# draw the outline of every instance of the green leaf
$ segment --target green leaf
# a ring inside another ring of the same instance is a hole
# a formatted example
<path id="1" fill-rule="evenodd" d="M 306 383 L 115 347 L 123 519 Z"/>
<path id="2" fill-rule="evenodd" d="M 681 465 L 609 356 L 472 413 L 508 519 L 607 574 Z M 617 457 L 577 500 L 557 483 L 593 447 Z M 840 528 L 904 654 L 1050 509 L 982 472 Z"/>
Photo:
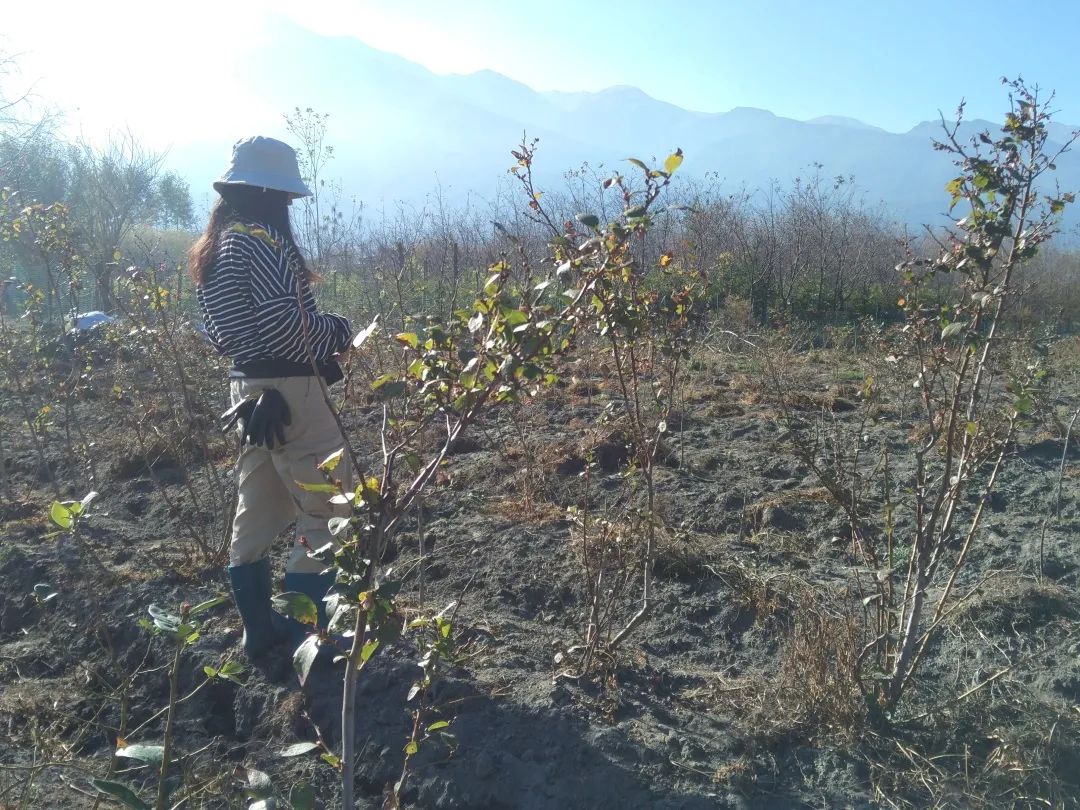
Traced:
<path id="1" fill-rule="evenodd" d="M 113 797 L 117 799 L 127 807 L 137 810 L 151 810 L 151 806 L 140 799 L 132 790 L 122 783 L 93 778 L 90 783 L 100 792 Z"/>
<path id="2" fill-rule="evenodd" d="M 526 313 L 516 308 L 506 307 L 501 310 L 505 323 L 510 327 L 514 327 L 526 323 L 529 319 Z"/>
<path id="3" fill-rule="evenodd" d="M 377 639 L 371 639 L 364 644 L 361 650 L 360 655 L 361 662 L 366 663 L 372 656 L 380 645 L 380 641 Z"/>
<path id="4" fill-rule="evenodd" d="M 403 581 L 399 579 L 386 579 L 379 583 L 376 592 L 377 596 L 383 599 L 393 599 L 401 590 L 403 586 Z M 387 576 L 391 573 L 388 569 Z"/>
<path id="5" fill-rule="evenodd" d="M 58 501 L 53 501 L 50 508 L 49 516 L 51 521 L 60 528 L 66 530 L 71 528 L 74 518 L 74 514 L 67 504 L 68 502 L 62 503 Z"/>
<path id="6" fill-rule="evenodd" d="M 643 170 L 648 171 L 647 165 L 642 161 L 638 159 L 634 158 L 627 158 L 627 161 L 633 165 Z"/>
<path id="7" fill-rule="evenodd" d="M 340 770 L 341 766 L 341 761 L 339 757 L 330 752 L 325 752 L 320 755 L 320 758 L 332 767 Z"/>
<path id="8" fill-rule="evenodd" d="M 638 205 L 628 208 L 624 211 L 624 217 L 630 219 L 639 218 L 645 216 L 647 210 L 645 206 Z"/>
<path id="9" fill-rule="evenodd" d="M 162 761 L 164 754 L 164 747 L 159 745 L 149 745 L 136 744 L 118 747 L 114 755 L 119 757 L 123 757 L 137 760 L 149 764 L 155 764 L 159 765 Z"/>
<path id="10" fill-rule="evenodd" d="M 665 171 L 670 175 L 683 163 L 683 154 L 681 149 L 677 149 L 674 153 L 670 154 L 665 160 L 664 165 Z"/>
<path id="11" fill-rule="evenodd" d="M 958 321 L 951 323 L 942 329 L 941 337 L 944 341 L 956 335 L 966 328 L 968 322 L 964 321 Z"/>
<path id="12" fill-rule="evenodd" d="M 596 228 L 599 224 L 599 219 L 596 215 L 589 213 L 580 213 L 575 216 L 576 220 L 583 225 L 590 228 Z"/>
<path id="13" fill-rule="evenodd" d="M 199 637 L 199 633 L 196 627 L 188 623 L 182 623 L 173 631 L 177 641 L 187 644 L 193 644 Z"/>
<path id="14" fill-rule="evenodd" d="M 303 755 L 315 750 L 319 750 L 321 747 L 318 743 L 309 741 L 292 744 L 280 752 L 280 756 L 288 758 Z"/>
<path id="15" fill-rule="evenodd" d="M 371 384 L 372 389 L 377 389 L 395 380 L 395 376 L 391 374 L 382 374 L 373 380 Z"/>
<path id="16" fill-rule="evenodd" d="M 154 604 L 148 605 L 148 612 L 153 620 L 154 627 L 162 631 L 170 633 L 176 633 L 181 623 L 180 617 L 165 610 Z"/>
<path id="17" fill-rule="evenodd" d="M 403 332 L 395 335 L 394 338 L 398 342 L 408 346 L 413 349 L 417 349 L 419 344 L 419 337 L 416 333 L 410 332 Z"/>
<path id="18" fill-rule="evenodd" d="M 436 730 L 446 728 L 450 726 L 450 722 L 446 720 L 440 720 L 435 722 L 428 725 L 427 730 L 429 733 Z"/>
<path id="19" fill-rule="evenodd" d="M 295 784 L 290 791 L 289 800 L 291 806 L 291 810 L 314 810 L 315 806 L 315 795 L 314 790 L 308 781 L 302 781 Z"/>
<path id="20" fill-rule="evenodd" d="M 486 295 L 493 295 L 498 289 L 498 285 L 502 276 L 501 272 L 496 272 L 489 277 L 484 286 L 483 290 Z"/>
<path id="21" fill-rule="evenodd" d="M 418 752 L 419 748 L 418 744 L 414 741 L 410 741 L 404 748 L 404 752 L 408 755 L 414 755 Z"/>
<path id="22" fill-rule="evenodd" d="M 391 399 L 401 396 L 406 391 L 406 382 L 404 381 L 395 379 L 392 375 L 386 374 L 376 379 L 371 386 L 374 391 L 378 394 L 379 398 L 384 400 Z"/>
<path id="23" fill-rule="evenodd" d="M 221 595 L 205 601 L 196 605 L 189 610 L 188 616 L 195 616 L 224 603 L 229 601 L 229 597 L 225 595 Z"/>
<path id="24" fill-rule="evenodd" d="M 1034 401 L 1031 396 L 1025 394 L 1017 398 L 1013 403 L 1013 408 L 1017 414 L 1026 414 L 1031 412 L 1034 408 Z"/>
<path id="25" fill-rule="evenodd" d="M 309 674 L 312 666 L 318 654 L 319 642 L 318 637 L 313 635 L 306 638 L 302 644 L 298 647 L 294 654 L 293 659 L 294 668 L 297 673 L 301 685 L 304 685 Z"/>
<path id="26" fill-rule="evenodd" d="M 331 534 L 336 536 L 347 530 L 351 524 L 352 518 L 348 517 L 336 516 L 330 518 L 328 521 L 328 528 Z"/>
<path id="27" fill-rule="evenodd" d="M 309 492 L 334 494 L 339 492 L 339 487 L 334 484 L 328 483 L 316 483 L 304 482 L 298 480 L 294 482 L 302 489 Z"/>
<path id="28" fill-rule="evenodd" d="M 313 625 L 317 622 L 317 608 L 312 599 L 305 593 L 291 591 L 279 594 L 273 597 L 272 601 L 275 607 L 279 612 L 304 624 Z"/>
<path id="29" fill-rule="evenodd" d="M 208 665 L 203 667 L 204 672 L 208 678 L 212 678 L 217 677 L 234 683 L 241 686 L 244 684 L 239 677 L 244 671 L 244 666 L 236 661 L 225 661 L 219 669 Z"/>

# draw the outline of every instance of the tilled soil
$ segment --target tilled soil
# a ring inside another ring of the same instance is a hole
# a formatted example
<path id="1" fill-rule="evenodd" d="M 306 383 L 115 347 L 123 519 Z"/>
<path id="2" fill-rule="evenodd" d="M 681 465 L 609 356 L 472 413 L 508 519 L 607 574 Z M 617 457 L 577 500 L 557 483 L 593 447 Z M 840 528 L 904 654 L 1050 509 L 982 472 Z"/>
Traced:
<path id="1" fill-rule="evenodd" d="M 613 658 L 603 660 L 595 678 L 567 675 L 586 616 L 580 550 L 566 508 L 586 505 L 599 517 L 638 502 L 616 436 L 596 421 L 607 401 L 602 381 L 571 384 L 522 407 L 522 432 L 508 418 L 481 426 L 460 446 L 391 551 L 406 609 L 459 603 L 454 624 L 466 658 L 439 683 L 432 698 L 458 741 L 456 751 L 431 740 L 414 757 L 403 796 L 406 806 L 426 808 L 628 808 L 978 806 L 1080 806 L 1080 482 L 1077 450 L 1067 452 L 1056 516 L 1064 437 L 1045 426 L 1028 431 L 1011 455 L 960 587 L 965 592 L 982 583 L 944 627 L 895 728 L 839 723 L 849 696 L 840 688 L 834 713 L 811 692 L 813 662 L 795 642 L 816 626 L 805 617 L 846 615 L 837 605 L 858 603 L 849 588 L 856 565 L 846 521 L 793 451 L 777 406 L 721 356 L 699 363 L 671 428 L 656 479 L 663 533 L 655 570 L 656 608 Z M 225 592 L 224 572 L 199 561 L 180 525 L 185 509 L 183 473 L 103 459 L 100 493 L 77 538 L 46 537 L 50 489 L 36 476 L 33 448 L 7 442 L 13 497 L 3 503 L 0 555 L 0 807 L 95 807 L 91 777 L 105 777 L 122 726 L 129 742 L 160 742 L 170 648 L 139 625 L 150 603 L 173 606 Z M 216 679 L 180 705 L 175 744 L 204 790 L 188 807 L 247 807 L 236 786 L 243 767 L 268 773 L 282 802 L 294 784 L 307 779 L 327 808 L 336 806 L 336 773 L 313 754 L 285 759 L 279 753 L 292 743 L 321 737 L 336 751 L 340 737 L 341 667 L 321 662 L 302 688 L 283 649 L 248 667 L 242 686 Z M 357 718 L 361 807 L 381 808 L 387 786 L 399 778 L 412 720 L 406 695 L 419 674 L 415 651 L 405 639 L 379 652 L 361 675 Z M 797 412 L 808 423 L 852 430 L 860 421 L 858 358 L 832 356 L 802 369 Z M 185 655 L 179 685 L 184 695 L 206 681 L 203 668 L 230 656 L 242 660 L 236 614 L 226 605 L 213 611 L 200 640 Z M 358 447 L 373 450 L 378 414 L 354 408 L 347 418 Z M 864 427 L 868 447 L 905 426 L 895 406 Z M 150 797 L 154 775 L 116 759 L 111 774 Z M 98 403 L 90 410 L 105 453 L 119 454 L 125 438 L 104 441 L 109 422 Z M 85 494 L 69 459 L 56 458 L 70 498 Z M 635 577 L 620 617 L 637 610 Z M 58 595 L 43 605 L 33 595 L 38 582 Z M 289 541 L 283 536 L 274 556 L 279 575 Z M 1064 391 L 1054 405 L 1075 407 L 1076 391 Z M 162 485 L 179 506 L 161 502 Z M 228 456 L 215 462 L 228 475 Z"/>

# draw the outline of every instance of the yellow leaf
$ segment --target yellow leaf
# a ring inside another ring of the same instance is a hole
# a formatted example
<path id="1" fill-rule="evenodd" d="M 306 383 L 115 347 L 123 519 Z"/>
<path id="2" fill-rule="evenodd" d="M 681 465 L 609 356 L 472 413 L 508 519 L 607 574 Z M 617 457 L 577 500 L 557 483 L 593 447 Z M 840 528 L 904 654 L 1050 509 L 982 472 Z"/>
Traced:
<path id="1" fill-rule="evenodd" d="M 677 170 L 683 161 L 683 154 L 681 149 L 677 149 L 676 151 L 667 157 L 664 163 L 665 171 L 670 174 Z"/>
<path id="2" fill-rule="evenodd" d="M 329 472 L 332 472 L 338 465 L 343 457 L 344 449 L 342 448 L 331 454 L 318 465 L 319 469 Z"/>
<path id="3" fill-rule="evenodd" d="M 672 257 L 670 253 L 664 253 L 659 260 L 659 265 L 662 267 L 666 267 L 672 262 Z"/>

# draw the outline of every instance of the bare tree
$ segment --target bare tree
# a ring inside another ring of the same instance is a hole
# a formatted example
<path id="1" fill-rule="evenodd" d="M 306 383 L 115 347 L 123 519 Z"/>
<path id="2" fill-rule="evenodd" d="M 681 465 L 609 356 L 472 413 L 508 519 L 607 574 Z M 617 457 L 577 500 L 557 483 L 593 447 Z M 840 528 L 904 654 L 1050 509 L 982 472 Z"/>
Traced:
<path id="1" fill-rule="evenodd" d="M 90 256 L 95 283 L 95 301 L 98 308 L 107 311 L 115 307 L 113 284 L 119 260 L 118 246 L 134 226 L 153 219 L 156 201 L 157 183 L 165 155 L 145 149 L 129 132 L 110 140 L 104 147 L 98 148 L 86 143 L 75 144 L 70 147 L 69 156 L 72 178 L 69 199 Z"/>

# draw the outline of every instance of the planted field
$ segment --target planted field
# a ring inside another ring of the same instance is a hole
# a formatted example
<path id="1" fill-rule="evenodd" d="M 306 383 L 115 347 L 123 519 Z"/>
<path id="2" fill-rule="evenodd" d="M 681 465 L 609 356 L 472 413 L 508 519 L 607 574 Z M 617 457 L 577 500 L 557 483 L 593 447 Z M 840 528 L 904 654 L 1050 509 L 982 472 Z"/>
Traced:
<path id="1" fill-rule="evenodd" d="M 1063 458 L 1064 436 L 1052 423 L 1027 430 L 1016 441 L 961 587 L 966 594 L 933 645 L 899 730 L 886 734 L 861 722 L 861 699 L 846 671 L 863 623 L 852 574 L 861 566 L 845 519 L 792 448 L 780 400 L 770 393 L 755 353 L 718 342 L 695 349 L 679 412 L 673 417 L 655 480 L 663 525 L 655 566 L 656 609 L 617 656 L 599 662 L 595 679 L 564 676 L 587 620 L 580 520 L 571 509 L 633 529 L 631 509 L 640 495 L 627 485 L 626 451 L 596 420 L 610 402 L 610 380 L 589 369 L 509 414 L 483 423 L 449 458 L 433 488 L 396 537 L 388 563 L 401 575 L 401 611 L 457 603 L 455 629 L 461 655 L 430 698 L 457 738 L 456 751 L 431 743 L 417 754 L 405 800 L 422 807 L 755 807 L 908 805 L 978 801 L 997 806 L 1037 794 L 1067 805 L 1076 795 L 1080 668 L 1077 655 L 1080 500 L 1076 443 Z M 107 772 L 119 735 L 131 743 L 161 739 L 170 645 L 138 626 L 149 605 L 195 604 L 225 591 L 224 573 L 203 563 L 184 523 L 200 520 L 187 498 L 209 480 L 179 481 L 174 437 L 164 440 L 148 470 L 129 460 L 139 440 L 124 429 L 126 404 L 104 396 L 77 404 L 75 413 L 95 435 L 99 491 L 76 537 L 54 536 L 43 504 L 52 498 L 28 443 L 8 447 L 10 497 L 3 505 L 2 599 L 0 603 L 4 802 L 28 795 L 28 806 L 93 807 L 91 778 Z M 267 772 L 281 796 L 302 780 L 330 799 L 336 773 L 313 753 L 282 758 L 290 744 L 318 739 L 339 743 L 340 666 L 318 666 L 301 689 L 285 651 L 243 671 L 238 683 L 205 674 L 226 660 L 240 661 L 237 619 L 227 607 L 214 609 L 179 670 L 180 694 L 196 693 L 178 707 L 175 735 L 199 807 L 239 806 L 245 767 Z M 916 426 L 903 401 L 877 404 L 872 424 L 864 425 L 861 386 L 874 369 L 857 351 L 803 347 L 788 356 L 794 418 L 827 431 L 863 431 L 867 453 L 879 454 L 888 437 Z M 420 671 L 412 645 L 403 641 L 380 652 L 360 676 L 358 720 L 360 806 L 380 806 L 385 787 L 397 779 L 412 725 L 406 695 Z M 380 410 L 361 406 L 346 410 L 358 452 L 369 458 L 377 448 Z M 115 772 L 134 785 L 153 785 L 154 773 L 117 758 Z M 78 480 L 78 461 L 53 450 L 47 457 L 56 475 Z M 1075 386 L 1054 393 L 1056 414 L 1076 400 Z M 225 447 L 212 463 L 227 481 L 233 454 Z M 10 409 L 2 419 L 5 436 L 19 435 Z M 43 602 L 39 582 L 56 596 Z"/>

